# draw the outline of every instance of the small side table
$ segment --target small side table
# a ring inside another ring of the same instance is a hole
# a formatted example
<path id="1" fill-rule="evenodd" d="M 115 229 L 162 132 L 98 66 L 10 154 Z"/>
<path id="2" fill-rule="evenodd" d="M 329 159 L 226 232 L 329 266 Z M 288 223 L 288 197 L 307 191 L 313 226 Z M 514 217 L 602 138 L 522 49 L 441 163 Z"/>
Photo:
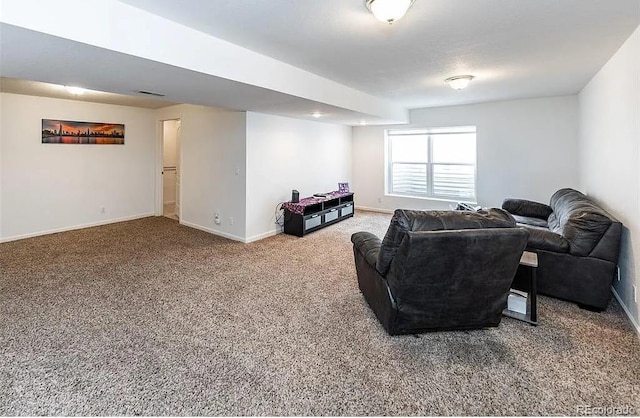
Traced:
<path id="1" fill-rule="evenodd" d="M 527 295 L 527 303 L 526 314 L 509 310 L 508 308 L 503 311 L 503 315 L 526 322 L 534 326 L 538 324 L 537 315 L 537 293 L 536 272 L 538 265 L 538 258 L 536 253 L 525 251 L 520 260 L 519 269 L 524 269 L 527 273 L 528 282 Z"/>

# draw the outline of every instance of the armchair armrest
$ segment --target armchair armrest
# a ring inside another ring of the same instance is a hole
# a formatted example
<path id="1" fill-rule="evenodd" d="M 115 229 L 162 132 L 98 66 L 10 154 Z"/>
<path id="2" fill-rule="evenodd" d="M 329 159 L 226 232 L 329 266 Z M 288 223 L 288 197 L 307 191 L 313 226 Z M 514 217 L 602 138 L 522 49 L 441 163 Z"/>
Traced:
<path id="1" fill-rule="evenodd" d="M 522 199 L 505 199 L 502 204 L 502 208 L 513 215 L 517 215 L 527 217 L 531 217 L 546 220 L 553 211 L 551 207 L 545 204 Z"/>
<path id="2" fill-rule="evenodd" d="M 351 235 L 351 240 L 354 245 L 354 248 L 362 254 L 369 265 L 375 269 L 376 264 L 382 241 L 374 234 L 367 232 L 359 232 Z"/>

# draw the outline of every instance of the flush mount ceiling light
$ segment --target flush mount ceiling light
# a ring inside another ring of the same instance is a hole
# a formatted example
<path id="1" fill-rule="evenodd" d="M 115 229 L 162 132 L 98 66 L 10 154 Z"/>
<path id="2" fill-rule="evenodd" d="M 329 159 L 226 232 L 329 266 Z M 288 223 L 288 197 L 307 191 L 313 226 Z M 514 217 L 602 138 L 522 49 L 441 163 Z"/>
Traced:
<path id="1" fill-rule="evenodd" d="M 67 91 L 71 94 L 76 95 L 82 95 L 85 91 L 85 89 L 80 87 L 70 86 L 64 86 Z"/>
<path id="2" fill-rule="evenodd" d="M 321 112 L 317 111 L 311 114 L 311 116 L 315 118 L 319 118 L 323 116 Z"/>
<path id="3" fill-rule="evenodd" d="M 455 76 L 445 79 L 445 83 L 446 81 L 451 87 L 452 88 L 456 90 L 461 90 L 465 88 L 474 77 L 475 76 L 469 75 L 458 75 L 460 76 Z"/>
<path id="4" fill-rule="evenodd" d="M 386 23 L 391 24 L 400 19 L 404 16 L 409 8 L 414 2 L 416 0 L 365 0 L 365 5 L 374 16 L 378 20 Z"/>

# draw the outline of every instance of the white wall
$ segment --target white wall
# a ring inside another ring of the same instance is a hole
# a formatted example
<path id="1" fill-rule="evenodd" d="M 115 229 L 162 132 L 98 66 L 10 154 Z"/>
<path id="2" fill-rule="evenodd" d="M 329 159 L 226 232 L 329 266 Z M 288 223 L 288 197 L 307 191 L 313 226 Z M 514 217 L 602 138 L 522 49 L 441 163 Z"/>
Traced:
<path id="1" fill-rule="evenodd" d="M 3 156 L 2 152 L 3 136 L 2 121 L 3 107 L 4 95 L 0 93 L 0 243 L 3 239 L 2 226 L 2 218 L 3 220 L 2 211 L 2 200 L 3 202 L 2 195 L 3 195 L 2 190 L 2 173 L 3 171 L 2 166 Z"/>
<path id="2" fill-rule="evenodd" d="M 0 176 L 1 239 L 6 240 L 149 215 L 160 214 L 155 194 L 163 188 L 159 165 L 166 163 L 160 157 L 163 145 L 160 134 L 163 120 L 181 119 L 181 148 L 180 157 L 181 175 L 181 223 L 235 240 L 250 241 L 276 233 L 274 212 L 277 204 L 290 198 L 291 189 L 296 188 L 304 195 L 337 189 L 337 182 L 351 181 L 351 128 L 347 127 L 255 113 L 235 112 L 200 106 L 181 105 L 155 110 L 8 94 L 2 94 Z M 106 121 L 126 124 L 125 146 L 102 146 L 41 144 L 41 118 L 89 121 Z M 220 214 L 221 225 L 214 224 L 214 213 Z"/>
<path id="3" fill-rule="evenodd" d="M 178 120 L 167 120 L 163 122 L 163 167 L 177 167 L 177 134 Z M 176 171 L 170 170 L 163 170 L 163 204 L 172 203 L 176 202 Z"/>
<path id="4" fill-rule="evenodd" d="M 624 224 L 624 229 L 619 264 L 621 272 L 621 280 L 614 283 L 615 290 L 638 329 L 640 314 L 638 304 L 634 302 L 632 286 L 640 287 L 640 157 L 639 152 L 640 132 L 640 29 L 639 27 L 619 50 L 579 94 L 580 112 L 580 177 L 582 186 L 588 195 L 600 203 Z"/>
<path id="5" fill-rule="evenodd" d="M 190 105 L 180 105 L 157 110 L 158 120 L 181 119 L 180 145 L 181 195 L 180 199 L 181 213 L 180 223 L 236 240 L 244 241 L 246 228 L 246 114 L 242 112 L 227 111 L 209 107 Z M 214 213 L 219 213 L 222 222 L 219 226 L 214 223 Z"/>
<path id="6" fill-rule="evenodd" d="M 0 113 L 2 154 L 0 158 L 1 184 L 1 237 L 3 241 L 51 232 L 151 215 L 154 210 L 155 115 L 153 110 L 66 100 L 0 93 L 3 104 Z M 66 145 L 41 143 L 41 122 L 42 118 L 80 121 L 125 123 L 125 145 Z"/>
<path id="7" fill-rule="evenodd" d="M 417 109 L 410 111 L 411 127 L 442 127 L 475 125 L 477 129 L 477 201 L 482 206 L 499 207 L 505 197 L 518 197 L 547 203 L 551 195 L 561 187 L 578 187 L 578 101 L 576 96 L 558 97 L 510 101 L 472 105 Z M 387 210 L 398 208 L 423 209 L 449 209 L 451 202 L 435 200 L 385 196 L 384 183 L 384 129 L 398 129 L 398 125 L 387 127 L 354 127 L 353 146 L 353 188 L 358 192 L 355 206 Z"/>
<path id="8" fill-rule="evenodd" d="M 351 128 L 342 126 L 257 113 L 247 112 L 247 240 L 251 241 L 276 233 L 275 216 L 275 208 L 281 202 L 291 200 L 291 189 L 298 189 L 302 198 L 316 193 L 337 190 L 337 182 L 351 182 Z"/>

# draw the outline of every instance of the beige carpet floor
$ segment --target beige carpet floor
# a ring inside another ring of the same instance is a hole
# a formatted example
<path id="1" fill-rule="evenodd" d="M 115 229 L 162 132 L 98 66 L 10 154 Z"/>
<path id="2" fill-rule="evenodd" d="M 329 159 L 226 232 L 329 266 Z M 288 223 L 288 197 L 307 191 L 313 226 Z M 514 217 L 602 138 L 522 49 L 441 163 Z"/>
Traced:
<path id="1" fill-rule="evenodd" d="M 581 407 L 633 407 L 640 414 L 640 341 L 615 300 L 604 313 L 587 312 L 570 303 L 541 297 L 538 328 L 506 317 L 498 328 L 477 331 L 432 333 L 416 336 L 387 337 L 358 291 L 349 235 L 363 229 L 383 235 L 391 215 L 358 212 L 353 218 L 301 238 L 281 234 L 252 244 L 242 244 L 178 225 L 175 221 L 162 216 L 0 244 L 0 415 L 565 415 L 578 415 Z"/>

